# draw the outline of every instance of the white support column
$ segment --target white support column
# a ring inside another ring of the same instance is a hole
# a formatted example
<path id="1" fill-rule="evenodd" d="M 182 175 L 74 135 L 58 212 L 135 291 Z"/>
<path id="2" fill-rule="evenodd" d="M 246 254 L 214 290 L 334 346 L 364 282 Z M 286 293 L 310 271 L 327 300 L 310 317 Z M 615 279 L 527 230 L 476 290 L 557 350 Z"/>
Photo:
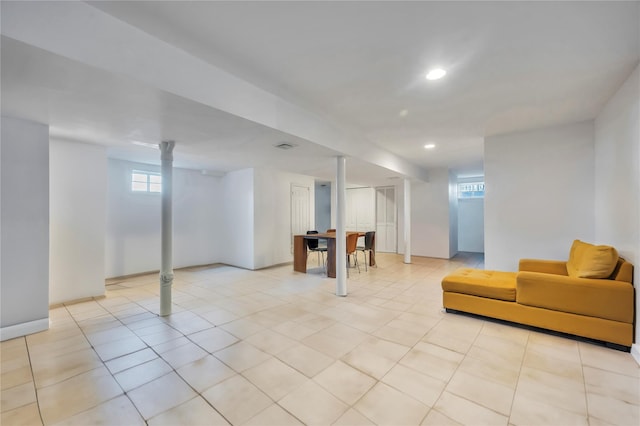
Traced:
<path id="1" fill-rule="evenodd" d="M 161 152 L 162 192 L 161 211 L 161 259 L 160 282 L 160 316 L 166 316 L 171 314 L 171 289 L 174 277 L 172 266 L 172 167 L 173 157 L 172 153 L 175 143 L 174 141 L 164 141 L 159 145 Z"/>
<path id="2" fill-rule="evenodd" d="M 346 263 L 346 231 L 345 227 L 346 221 L 346 202 L 345 173 L 346 161 L 344 156 L 337 156 L 337 163 L 336 192 L 336 296 L 347 296 Z"/>
<path id="3" fill-rule="evenodd" d="M 405 178 L 404 181 L 404 249 L 404 263 L 409 264 L 411 263 L 411 183 L 409 178 Z"/>

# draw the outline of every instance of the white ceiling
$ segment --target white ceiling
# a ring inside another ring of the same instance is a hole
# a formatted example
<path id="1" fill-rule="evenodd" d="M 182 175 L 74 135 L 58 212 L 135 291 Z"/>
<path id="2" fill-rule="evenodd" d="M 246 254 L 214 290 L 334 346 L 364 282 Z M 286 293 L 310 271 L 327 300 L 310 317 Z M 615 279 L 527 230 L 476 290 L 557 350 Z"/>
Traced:
<path id="1" fill-rule="evenodd" d="M 481 170 L 484 136 L 592 119 L 638 63 L 640 55 L 640 2 L 183 2 L 123 2 L 91 2 L 92 6 L 279 96 L 359 130 L 373 143 L 424 168 L 449 167 L 468 174 Z M 332 178 L 335 151 L 127 79 L 55 55 L 4 37 L 2 41 L 2 111 L 50 123 L 53 134 L 109 145 L 112 156 L 143 160 L 149 156 L 143 148 L 131 147 L 130 140 L 156 143 L 159 137 L 179 140 L 176 156 L 184 167 L 223 171 L 266 165 L 326 179 Z M 348 178 L 364 183 L 386 180 L 398 175 L 351 158 Z M 423 79 L 427 69 L 438 65 L 449 72 L 443 80 L 430 82 Z M 289 151 L 277 151 L 271 146 L 284 140 L 299 146 Z M 438 146 L 427 152 L 422 146 L 429 141 Z"/>

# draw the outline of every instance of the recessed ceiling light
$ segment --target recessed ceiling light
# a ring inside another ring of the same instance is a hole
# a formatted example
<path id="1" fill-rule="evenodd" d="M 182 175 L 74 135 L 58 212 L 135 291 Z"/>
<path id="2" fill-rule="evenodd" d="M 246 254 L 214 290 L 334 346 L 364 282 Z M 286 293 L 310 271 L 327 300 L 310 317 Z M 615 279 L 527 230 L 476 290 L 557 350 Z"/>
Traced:
<path id="1" fill-rule="evenodd" d="M 406 109 L 404 109 L 400 111 L 398 115 L 401 117 L 406 117 L 408 115 L 409 111 Z"/>
<path id="2" fill-rule="evenodd" d="M 424 145 L 424 148 L 427 149 L 434 149 L 436 145 L 432 143 Z"/>
<path id="3" fill-rule="evenodd" d="M 436 80 L 441 78 L 445 76 L 447 72 L 443 69 L 438 68 L 436 69 L 430 70 L 426 76 L 426 79 L 431 80 Z"/>

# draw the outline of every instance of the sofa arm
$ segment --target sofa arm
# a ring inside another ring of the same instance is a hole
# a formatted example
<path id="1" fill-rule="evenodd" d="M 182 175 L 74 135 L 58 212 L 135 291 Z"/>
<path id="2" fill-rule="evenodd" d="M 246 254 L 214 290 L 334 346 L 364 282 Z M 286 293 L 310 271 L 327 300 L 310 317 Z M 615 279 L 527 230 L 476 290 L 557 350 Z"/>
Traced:
<path id="1" fill-rule="evenodd" d="M 630 283 L 604 279 L 577 278 L 566 276 L 533 272 L 518 272 L 516 279 L 516 300 L 519 304 L 606 319 L 628 323 L 632 323 L 634 318 L 634 288 Z"/>
<path id="2" fill-rule="evenodd" d="M 531 259 L 521 259 L 519 262 L 519 271 L 524 271 L 545 273 L 549 274 L 564 275 L 568 275 L 566 267 L 566 261 L 549 260 Z"/>

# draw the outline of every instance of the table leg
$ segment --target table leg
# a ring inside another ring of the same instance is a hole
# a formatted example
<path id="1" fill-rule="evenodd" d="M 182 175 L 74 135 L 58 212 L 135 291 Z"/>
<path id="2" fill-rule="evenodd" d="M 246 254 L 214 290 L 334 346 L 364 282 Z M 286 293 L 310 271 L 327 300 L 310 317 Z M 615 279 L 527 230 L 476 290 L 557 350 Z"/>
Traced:
<path id="1" fill-rule="evenodd" d="M 293 255 L 294 259 L 294 271 L 306 273 L 307 261 L 307 245 L 304 236 L 298 235 L 294 235 L 294 251 Z"/>
<path id="2" fill-rule="evenodd" d="M 331 238 L 327 240 L 327 276 L 331 278 L 336 278 L 336 238 Z"/>

